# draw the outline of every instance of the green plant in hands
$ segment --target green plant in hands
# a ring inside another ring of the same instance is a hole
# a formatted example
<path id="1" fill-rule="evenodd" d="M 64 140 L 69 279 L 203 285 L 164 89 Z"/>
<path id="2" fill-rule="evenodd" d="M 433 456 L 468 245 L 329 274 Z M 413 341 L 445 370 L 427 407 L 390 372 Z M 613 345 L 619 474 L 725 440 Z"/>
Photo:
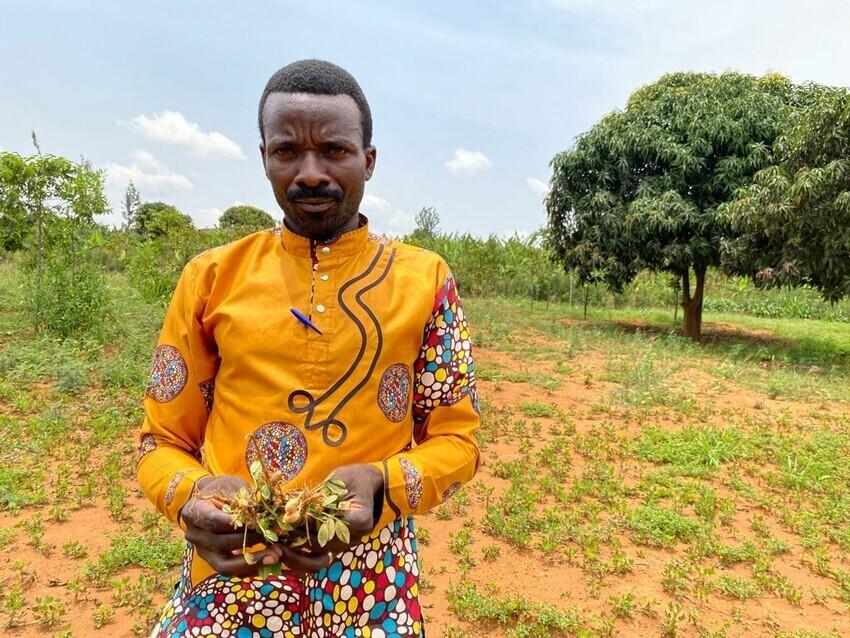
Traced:
<path id="1" fill-rule="evenodd" d="M 222 510 L 231 516 L 235 528 L 244 527 L 246 540 L 248 529 L 254 529 L 261 533 L 264 539 L 271 543 L 283 541 L 294 548 L 313 542 L 313 534 L 318 545 L 323 547 L 336 537 L 346 543 L 350 542 L 350 532 L 344 517 L 349 507 L 349 502 L 346 498 L 347 488 L 340 479 L 329 479 L 312 488 L 285 489 L 286 480 L 281 472 L 267 470 L 260 460 L 252 462 L 249 470 L 255 485 L 252 489 L 243 488 L 231 497 L 216 496 L 215 499 L 221 501 Z M 252 564 L 253 557 L 243 543 L 243 552 L 247 563 Z"/>

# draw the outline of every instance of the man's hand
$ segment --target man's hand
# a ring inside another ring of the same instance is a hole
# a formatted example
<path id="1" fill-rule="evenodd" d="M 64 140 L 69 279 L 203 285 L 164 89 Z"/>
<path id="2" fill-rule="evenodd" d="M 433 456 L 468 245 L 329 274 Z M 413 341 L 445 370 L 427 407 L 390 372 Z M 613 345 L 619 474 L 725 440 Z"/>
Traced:
<path id="1" fill-rule="evenodd" d="M 341 467 L 334 471 L 329 478 L 338 479 L 345 483 L 347 491 L 346 498 L 350 503 L 344 519 L 349 529 L 349 542 L 347 543 L 335 536 L 327 546 L 320 547 L 314 537 L 311 547 L 316 552 L 322 551 L 328 554 L 336 555 L 359 543 L 363 536 L 371 533 L 380 515 L 380 511 L 383 500 L 384 482 L 382 473 L 374 466 L 366 464 L 355 464 Z"/>
<path id="2" fill-rule="evenodd" d="M 250 485 L 240 478 L 233 476 L 221 476 L 219 477 L 204 477 L 198 480 L 194 494 L 182 508 L 180 516 L 186 525 L 185 538 L 194 545 L 196 553 L 218 572 L 228 576 L 251 576 L 256 574 L 260 566 L 276 564 L 285 552 L 276 544 L 254 554 L 257 563 L 249 565 L 242 554 L 243 540 L 248 547 L 263 542 L 262 536 L 250 529 L 245 539 L 244 529 L 238 530 L 233 527 L 230 516 L 222 511 L 213 497 L 217 495 L 232 496 L 242 488 L 250 489 Z"/>

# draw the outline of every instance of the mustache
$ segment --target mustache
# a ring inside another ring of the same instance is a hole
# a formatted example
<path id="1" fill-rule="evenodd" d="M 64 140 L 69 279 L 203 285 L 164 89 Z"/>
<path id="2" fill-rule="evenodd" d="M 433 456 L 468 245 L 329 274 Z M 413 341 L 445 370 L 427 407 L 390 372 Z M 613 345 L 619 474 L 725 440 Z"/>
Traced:
<path id="1" fill-rule="evenodd" d="M 297 186 L 287 191 L 286 195 L 287 199 L 291 202 L 298 199 L 315 198 L 330 199 L 341 202 L 344 198 L 344 193 L 341 189 L 333 188 L 322 185 L 317 187 Z"/>

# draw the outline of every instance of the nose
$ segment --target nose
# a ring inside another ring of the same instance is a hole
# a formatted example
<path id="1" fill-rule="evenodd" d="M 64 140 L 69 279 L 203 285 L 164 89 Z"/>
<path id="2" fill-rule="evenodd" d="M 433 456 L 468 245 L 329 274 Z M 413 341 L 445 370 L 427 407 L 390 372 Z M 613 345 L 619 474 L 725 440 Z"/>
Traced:
<path id="1" fill-rule="evenodd" d="M 302 155 L 302 160 L 299 165 L 299 170 L 295 180 L 296 185 L 313 188 L 322 185 L 328 185 L 330 182 L 330 178 L 327 173 L 319 153 L 308 151 Z"/>

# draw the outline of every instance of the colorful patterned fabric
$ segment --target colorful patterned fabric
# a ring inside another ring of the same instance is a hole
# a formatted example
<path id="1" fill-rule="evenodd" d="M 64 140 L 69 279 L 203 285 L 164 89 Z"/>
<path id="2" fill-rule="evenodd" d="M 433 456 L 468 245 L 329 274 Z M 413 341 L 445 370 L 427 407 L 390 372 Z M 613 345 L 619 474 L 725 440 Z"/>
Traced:
<path id="1" fill-rule="evenodd" d="M 147 454 L 153 451 L 156 447 L 156 440 L 154 436 L 150 434 L 145 434 L 140 437 L 140 441 L 138 446 L 136 459 L 137 463 Z"/>
<path id="2" fill-rule="evenodd" d="M 413 463 L 404 457 L 400 457 L 399 462 L 401 466 L 406 488 L 407 501 L 411 509 L 416 510 L 420 502 L 423 488 L 421 475 Z"/>
<path id="3" fill-rule="evenodd" d="M 458 297 L 454 279 L 450 274 L 436 295 L 432 316 L 425 329 L 422 347 L 414 368 L 415 375 L 414 386 L 413 413 L 414 421 L 418 424 L 424 423 L 429 413 L 438 405 L 451 406 L 472 392 L 475 397 L 475 379 L 468 326 Z"/>
<path id="4" fill-rule="evenodd" d="M 154 445 L 137 464 L 140 485 L 159 511 L 175 522 L 200 477 L 228 475 L 250 480 L 249 467 L 256 458 L 284 473 L 290 487 L 315 485 L 342 465 L 370 463 L 384 474 L 384 499 L 377 531 L 438 505 L 449 486 L 472 479 L 479 460 L 475 430 L 479 426 L 468 327 L 447 264 L 433 253 L 392 240 L 371 237 L 365 225 L 328 243 L 317 243 L 284 229 L 275 233 L 262 231 L 200 254 L 186 265 L 167 311 L 156 351 L 140 436 Z M 415 551 L 391 542 L 388 557 L 368 554 L 341 557 L 343 573 L 364 584 L 347 586 L 342 580 L 313 600 L 320 585 L 283 579 L 272 582 L 240 582 L 238 592 L 195 552 L 188 554 L 188 593 L 172 605 L 170 631 L 189 635 L 189 619 L 211 622 L 201 612 L 212 604 L 222 628 L 255 636 L 297 634 L 296 612 L 304 635 L 414 635 L 422 629 L 415 584 L 399 577 L 400 561 L 414 577 Z M 231 595 L 255 602 L 222 615 L 218 605 Z M 294 308 L 319 329 L 314 331 L 293 316 Z M 318 613 L 329 598 L 334 614 Z M 330 587 L 335 571 L 317 580 Z M 374 568 L 373 580 L 364 578 Z"/>
<path id="5" fill-rule="evenodd" d="M 387 419 L 395 423 L 401 422 L 407 414 L 411 382 L 407 364 L 394 364 L 387 369 L 382 376 L 378 394 L 378 404 Z"/>
<path id="6" fill-rule="evenodd" d="M 457 482 L 450 485 L 444 492 L 441 498 L 441 502 L 445 503 L 447 501 L 461 488 L 461 483 Z"/>
<path id="7" fill-rule="evenodd" d="M 259 458 L 258 453 L 258 447 L 265 467 L 270 470 L 277 470 L 281 472 L 285 480 L 291 480 L 300 472 L 307 458 L 307 444 L 304 436 L 295 426 L 288 423 L 272 422 L 264 425 L 251 435 L 246 453 L 246 464 L 249 468 L 252 462 Z"/>
<path id="8" fill-rule="evenodd" d="M 373 638 L 418 637 L 422 635 L 422 614 L 418 599 L 418 566 L 416 541 L 413 522 L 411 517 L 405 524 L 396 521 L 380 529 L 342 555 L 328 567 L 315 574 L 301 577 L 288 574 L 263 578 L 244 578 L 213 575 L 188 590 L 181 581 L 152 633 L 150 638 L 180 638 L 209 635 L 225 638 L 351 638 L 365 636 Z M 186 560 L 192 559 L 190 546 Z"/>
<path id="9" fill-rule="evenodd" d="M 154 353 L 151 372 L 147 389 L 147 395 L 161 403 L 169 402 L 177 396 L 183 389 L 186 383 L 188 373 L 185 360 L 176 347 L 169 345 L 159 345 Z"/>
<path id="10" fill-rule="evenodd" d="M 205 406 L 208 413 L 212 411 L 214 396 L 215 382 L 215 378 L 212 378 L 199 384 L 199 388 L 203 397 Z"/>

